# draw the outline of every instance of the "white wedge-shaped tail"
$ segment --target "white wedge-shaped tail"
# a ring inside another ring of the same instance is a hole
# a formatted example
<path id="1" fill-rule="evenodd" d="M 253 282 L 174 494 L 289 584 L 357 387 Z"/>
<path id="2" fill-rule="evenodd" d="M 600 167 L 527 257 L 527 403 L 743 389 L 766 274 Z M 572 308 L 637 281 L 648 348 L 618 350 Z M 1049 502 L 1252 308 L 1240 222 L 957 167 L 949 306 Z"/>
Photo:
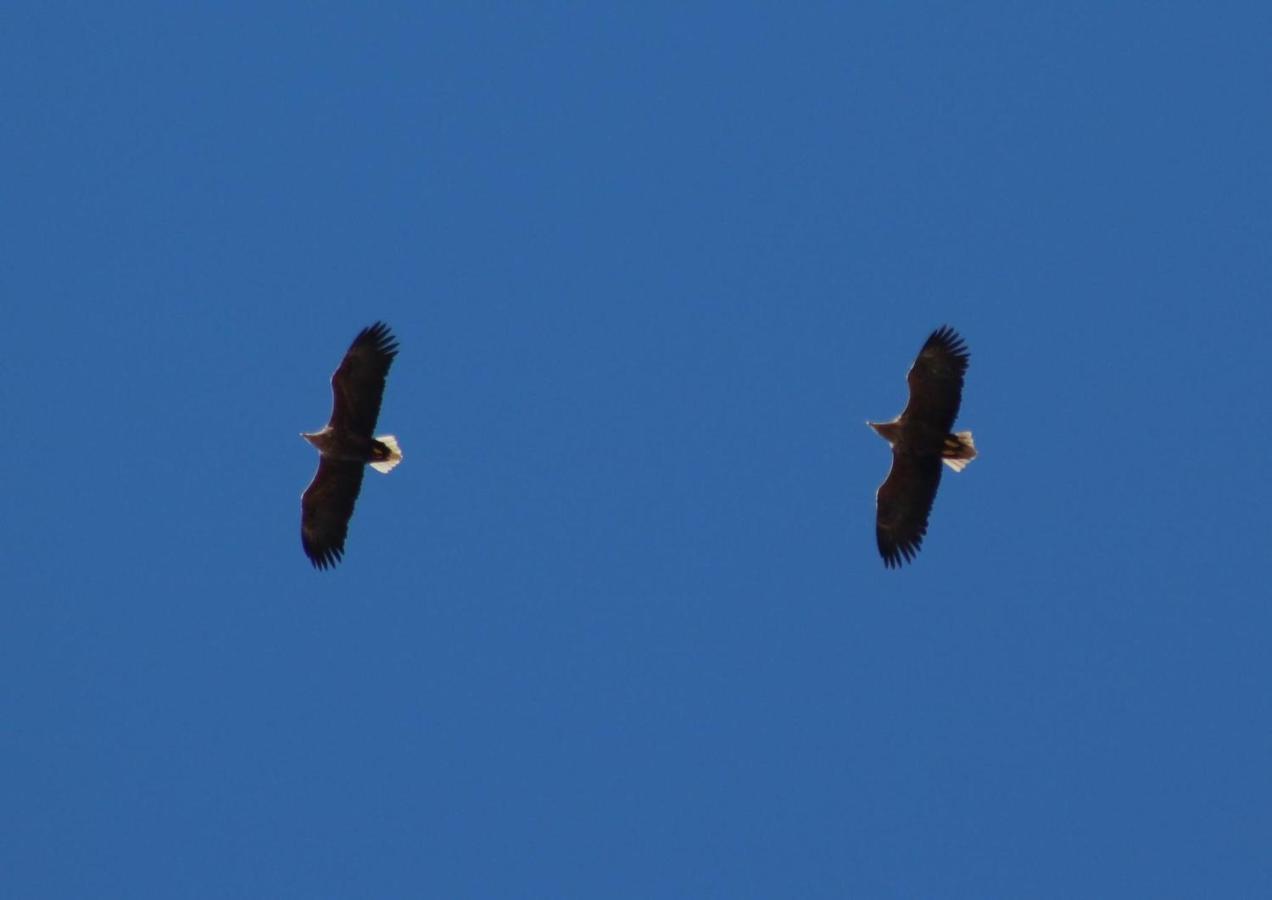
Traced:
<path id="1" fill-rule="evenodd" d="M 381 473 L 386 474 L 402 461 L 403 455 L 395 437 L 391 435 L 386 435 L 375 438 L 388 449 L 388 456 L 384 459 L 370 462 L 371 467 Z"/>
<path id="2" fill-rule="evenodd" d="M 966 431 L 947 435 L 942 453 L 942 461 L 956 472 L 961 472 L 977 455 L 971 431 Z"/>

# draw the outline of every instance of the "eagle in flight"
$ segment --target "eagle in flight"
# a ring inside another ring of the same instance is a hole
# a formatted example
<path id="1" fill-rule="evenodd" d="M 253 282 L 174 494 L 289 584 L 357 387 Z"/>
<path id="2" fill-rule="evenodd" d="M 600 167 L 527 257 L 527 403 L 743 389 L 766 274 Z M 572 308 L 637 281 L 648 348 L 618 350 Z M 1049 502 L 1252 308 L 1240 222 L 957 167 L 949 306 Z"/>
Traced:
<path id="1" fill-rule="evenodd" d="M 887 477 L 878 490 L 876 531 L 878 548 L 886 567 L 894 568 L 912 560 L 920 549 L 941 476 L 942 462 L 958 473 L 978 455 L 970 431 L 950 433 L 960 408 L 963 384 L 970 357 L 963 339 L 947 325 L 929 335 L 908 374 L 909 400 L 902 414 L 889 423 L 866 423 L 892 446 L 893 461 Z"/>
<path id="2" fill-rule="evenodd" d="M 342 559 L 348 526 L 362 483 L 365 464 L 386 475 L 404 457 L 394 436 L 373 436 L 388 372 L 398 350 L 398 343 L 385 324 L 377 322 L 359 332 L 332 377 L 333 407 L 329 423 L 321 431 L 300 434 L 321 453 L 317 472 L 302 497 L 301 535 L 303 550 L 315 568 L 327 569 Z"/>

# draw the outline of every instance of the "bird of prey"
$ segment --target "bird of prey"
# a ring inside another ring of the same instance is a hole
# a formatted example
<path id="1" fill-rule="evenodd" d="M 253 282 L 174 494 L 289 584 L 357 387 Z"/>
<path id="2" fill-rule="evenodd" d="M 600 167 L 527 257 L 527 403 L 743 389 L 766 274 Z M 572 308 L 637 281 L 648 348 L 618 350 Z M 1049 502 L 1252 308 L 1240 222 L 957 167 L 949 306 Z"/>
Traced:
<path id="1" fill-rule="evenodd" d="M 942 462 L 958 473 L 978 455 L 970 431 L 950 433 L 959 410 L 965 373 L 971 358 L 961 337 L 946 325 L 929 335 L 908 374 L 909 400 L 902 414 L 889 423 L 866 423 L 891 444 L 893 457 L 891 469 L 876 495 L 877 507 L 876 533 L 878 548 L 886 567 L 894 568 L 912 560 L 919 550 L 927 528 L 928 519 L 940 481 Z"/>
<path id="2" fill-rule="evenodd" d="M 359 332 L 332 377 L 333 407 L 329 423 L 321 431 L 300 434 L 321 453 L 317 472 L 302 497 L 301 535 L 303 550 L 315 568 L 327 569 L 342 559 L 348 526 L 362 483 L 365 464 L 386 474 L 402 460 L 402 453 L 393 435 L 373 437 L 389 369 L 398 351 L 398 343 L 385 324 L 377 322 Z"/>

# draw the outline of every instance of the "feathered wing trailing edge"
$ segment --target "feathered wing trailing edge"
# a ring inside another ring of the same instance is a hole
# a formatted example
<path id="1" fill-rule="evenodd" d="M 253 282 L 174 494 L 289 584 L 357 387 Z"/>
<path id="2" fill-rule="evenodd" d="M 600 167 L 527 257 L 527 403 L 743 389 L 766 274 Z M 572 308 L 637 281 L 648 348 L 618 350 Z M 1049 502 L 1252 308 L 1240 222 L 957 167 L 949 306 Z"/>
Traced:
<path id="1" fill-rule="evenodd" d="M 960 409 L 964 378 L 970 359 L 965 342 L 955 331 L 947 326 L 943 326 L 931 334 L 921 349 L 908 374 L 909 400 L 899 420 L 923 428 L 940 431 L 943 438 L 951 429 Z"/>
<path id="2" fill-rule="evenodd" d="M 333 408 L 329 425 L 333 430 L 367 438 L 371 437 L 379 415 L 388 372 L 398 351 L 398 344 L 387 325 L 378 322 L 361 331 L 354 340 L 332 378 Z"/>
<path id="3" fill-rule="evenodd" d="M 894 452 L 893 462 L 887 477 L 877 492 L 876 536 L 879 552 L 888 568 L 898 567 L 902 561 L 910 562 L 918 552 L 927 530 L 929 516 L 941 479 L 941 464 L 939 458 L 899 454 Z"/>
<path id="4" fill-rule="evenodd" d="M 348 527 L 363 480 L 365 463 L 322 457 L 314 478 L 302 497 L 302 547 L 315 568 L 323 569 L 336 565 L 343 556 Z"/>
<path id="5" fill-rule="evenodd" d="M 879 553 L 888 569 L 912 560 L 921 547 L 940 480 L 942 463 L 959 472 L 977 455 L 971 432 L 949 433 L 959 412 L 964 378 L 970 359 L 965 343 L 954 330 L 945 325 L 930 334 L 908 374 L 909 399 L 903 413 L 891 423 L 868 423 L 892 445 L 893 463 L 877 494 L 876 534 Z"/>
<path id="6" fill-rule="evenodd" d="M 378 322 L 359 332 L 332 378 L 333 408 L 328 425 L 319 432 L 302 434 L 321 454 L 318 470 L 302 497 L 302 547 L 314 566 L 323 570 L 341 561 L 350 520 L 362 483 L 366 464 L 385 474 L 402 461 L 402 453 L 395 436 L 372 437 L 379 414 L 387 375 L 399 348 L 387 325 Z"/>

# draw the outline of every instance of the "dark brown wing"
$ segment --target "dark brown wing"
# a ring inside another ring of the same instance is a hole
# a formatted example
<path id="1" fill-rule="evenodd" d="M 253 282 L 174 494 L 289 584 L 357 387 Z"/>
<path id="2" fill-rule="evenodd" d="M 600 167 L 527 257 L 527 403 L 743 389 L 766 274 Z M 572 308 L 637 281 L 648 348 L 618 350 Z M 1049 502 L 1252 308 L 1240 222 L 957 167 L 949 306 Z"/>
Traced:
<path id="1" fill-rule="evenodd" d="M 304 551 L 316 568 L 325 569 L 335 565 L 342 557 L 349 523 L 363 479 L 365 464 L 357 461 L 334 460 L 322 457 L 316 475 L 302 496 L 302 521 L 301 534 Z"/>
<path id="2" fill-rule="evenodd" d="M 927 529 L 928 519 L 941 478 L 941 461 L 939 455 L 914 455 L 898 452 L 894 449 L 892 466 L 886 479 L 877 492 L 877 544 L 887 568 L 900 567 L 902 560 L 910 562 L 917 553 Z"/>
<path id="3" fill-rule="evenodd" d="M 340 365 L 332 377 L 333 409 L 330 424 L 334 430 L 371 438 L 379 414 L 387 374 L 399 347 L 387 325 L 377 322 L 361 331 L 354 340 Z"/>
<path id="4" fill-rule="evenodd" d="M 911 396 L 901 419 L 923 424 L 942 436 L 951 431 L 959 410 L 965 374 L 970 357 L 963 339 L 949 326 L 943 326 L 931 334 L 923 346 L 907 376 Z"/>

